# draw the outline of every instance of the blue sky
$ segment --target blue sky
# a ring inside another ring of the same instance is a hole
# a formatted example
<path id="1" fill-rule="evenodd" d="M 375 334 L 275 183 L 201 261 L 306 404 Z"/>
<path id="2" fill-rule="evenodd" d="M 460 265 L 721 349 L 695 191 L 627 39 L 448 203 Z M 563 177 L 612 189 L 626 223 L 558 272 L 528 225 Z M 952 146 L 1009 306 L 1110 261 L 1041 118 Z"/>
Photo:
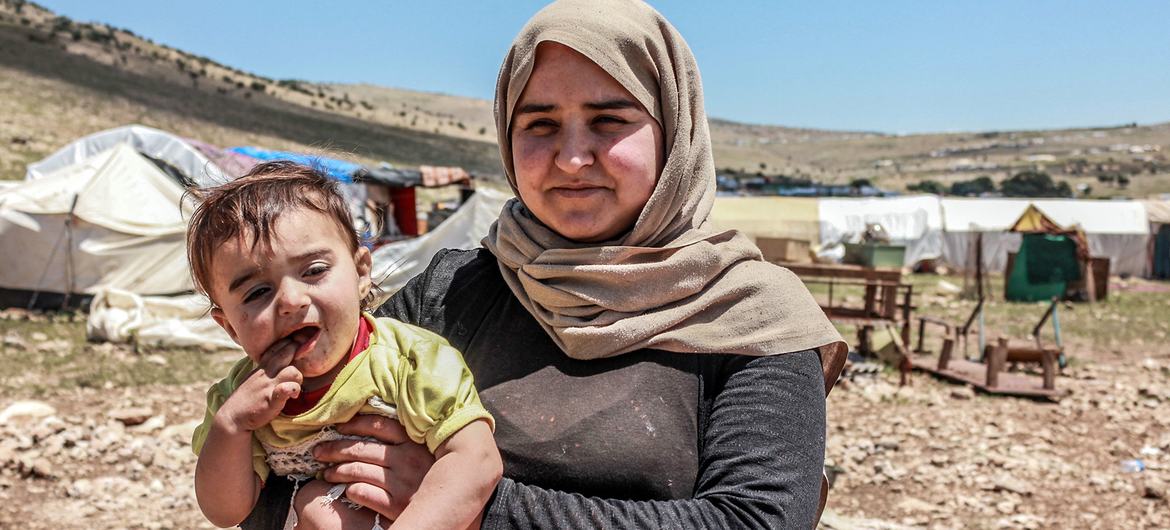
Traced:
<path id="1" fill-rule="evenodd" d="M 979 1 L 837 0 L 791 2 L 747 1 L 652 1 L 688 40 L 700 63 L 709 115 L 746 122 L 831 129 L 901 133 L 1077 127 L 1170 121 L 1170 1 L 986 0 Z M 499 63 L 516 32 L 543 3 L 523 0 L 381 1 L 370 0 L 229 2 L 220 0 L 181 2 L 150 0 L 39 0 L 42 5 L 77 20 L 111 23 L 163 43 L 265 76 L 339 82 L 362 82 L 490 99 Z"/>

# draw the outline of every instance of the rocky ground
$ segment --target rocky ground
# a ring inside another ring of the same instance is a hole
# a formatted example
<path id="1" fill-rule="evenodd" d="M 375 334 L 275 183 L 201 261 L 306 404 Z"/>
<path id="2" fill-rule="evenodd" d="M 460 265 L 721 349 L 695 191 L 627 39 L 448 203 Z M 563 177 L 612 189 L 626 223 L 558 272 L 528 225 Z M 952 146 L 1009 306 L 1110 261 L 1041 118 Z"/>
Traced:
<path id="1" fill-rule="evenodd" d="M 1129 353 L 1081 354 L 1056 384 L 1071 394 L 1057 404 L 987 396 L 915 373 L 910 386 L 900 387 L 895 372 L 858 372 L 835 389 L 829 400 L 828 465 L 836 477 L 822 528 L 1170 528 L 1167 484 L 1170 480 L 1170 348 L 1158 345 Z M 190 434 L 200 419 L 204 391 L 210 379 L 233 354 L 222 352 L 194 353 L 216 360 L 184 381 L 122 387 L 126 374 L 159 365 L 176 370 L 185 357 L 176 352 L 137 352 L 126 346 L 84 344 L 78 318 L 59 323 L 14 322 L 28 316 L 0 314 L 0 363 L 28 362 L 25 372 L 8 372 L 0 386 L 0 528 L 210 528 L 194 504 L 192 477 L 195 462 L 189 447 Z M 110 371 L 105 383 L 79 372 Z M 102 359 L 100 364 L 88 365 L 46 360 L 68 357 L 72 363 Z M 54 381 L 54 387 L 36 386 L 36 381 Z"/>

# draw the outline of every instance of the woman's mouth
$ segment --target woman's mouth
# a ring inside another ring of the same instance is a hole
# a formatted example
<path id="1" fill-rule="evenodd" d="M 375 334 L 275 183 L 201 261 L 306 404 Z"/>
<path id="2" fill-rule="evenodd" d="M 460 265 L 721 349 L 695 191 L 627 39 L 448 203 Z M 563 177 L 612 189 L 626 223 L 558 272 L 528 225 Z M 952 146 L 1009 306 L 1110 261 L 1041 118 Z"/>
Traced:
<path id="1" fill-rule="evenodd" d="M 565 198 L 587 198 L 603 192 L 607 189 L 606 188 L 600 187 L 558 187 L 550 190 L 555 194 Z"/>

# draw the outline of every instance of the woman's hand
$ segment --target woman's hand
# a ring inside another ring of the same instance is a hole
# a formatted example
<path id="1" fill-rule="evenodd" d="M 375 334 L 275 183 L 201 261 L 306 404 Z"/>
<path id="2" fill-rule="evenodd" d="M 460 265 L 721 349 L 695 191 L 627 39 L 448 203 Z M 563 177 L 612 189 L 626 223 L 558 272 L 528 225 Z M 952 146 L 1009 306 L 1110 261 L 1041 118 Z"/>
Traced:
<path id="1" fill-rule="evenodd" d="M 319 444 L 313 451 L 319 461 L 332 464 L 324 473 L 325 480 L 335 483 L 349 483 L 345 494 L 351 501 L 374 510 L 391 519 L 396 519 L 407 505 L 434 462 L 434 457 L 425 446 L 411 441 L 399 421 L 377 415 L 359 415 L 337 428 L 341 434 L 373 437 L 381 442 L 341 440 Z"/>

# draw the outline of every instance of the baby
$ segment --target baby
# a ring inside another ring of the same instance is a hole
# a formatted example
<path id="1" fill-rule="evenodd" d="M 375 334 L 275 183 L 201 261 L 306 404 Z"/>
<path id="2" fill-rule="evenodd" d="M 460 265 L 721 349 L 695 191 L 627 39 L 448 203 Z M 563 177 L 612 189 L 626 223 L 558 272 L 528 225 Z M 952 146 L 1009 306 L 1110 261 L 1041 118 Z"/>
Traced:
<path id="1" fill-rule="evenodd" d="M 370 251 L 359 244 L 346 204 L 332 181 L 314 169 L 289 162 L 262 163 L 236 181 L 204 191 L 188 227 L 188 254 L 196 286 L 212 300 L 211 316 L 246 353 L 225 378 L 209 389 L 205 418 L 192 437 L 198 459 L 194 481 L 198 505 L 210 522 L 223 528 L 240 524 L 253 509 L 264 481 L 277 474 L 297 481 L 285 528 L 381 528 L 380 514 L 352 503 L 347 510 L 333 503 L 344 494 L 344 485 L 331 485 L 320 478 L 324 465 L 312 458 L 312 448 L 318 443 L 345 437 L 332 428 L 359 414 L 380 414 L 398 419 L 415 443 L 425 443 L 436 459 L 411 500 L 390 528 L 465 528 L 475 525 L 503 470 L 493 436 L 494 420 L 481 404 L 461 354 L 436 334 L 389 318 L 374 318 L 362 310 L 373 288 Z"/>

